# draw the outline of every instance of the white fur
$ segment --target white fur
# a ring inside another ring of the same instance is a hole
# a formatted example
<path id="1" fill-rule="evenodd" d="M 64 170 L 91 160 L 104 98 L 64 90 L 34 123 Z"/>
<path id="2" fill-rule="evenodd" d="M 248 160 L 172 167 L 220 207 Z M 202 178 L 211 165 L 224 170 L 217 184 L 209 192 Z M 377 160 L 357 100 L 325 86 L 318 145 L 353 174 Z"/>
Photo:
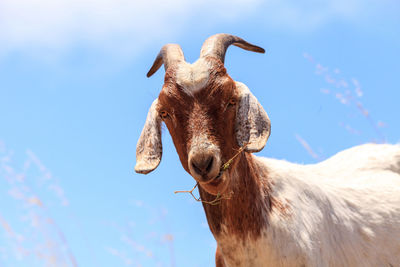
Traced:
<path id="1" fill-rule="evenodd" d="M 222 234 L 216 238 L 222 253 L 228 252 L 235 257 L 225 259 L 226 266 L 323 266 L 400 266 L 400 145 L 387 145 L 367 144 L 346 150 L 321 163 L 310 165 L 299 165 L 280 160 L 265 158 L 256 158 L 257 163 L 267 170 L 272 196 L 278 201 L 288 206 L 288 214 L 284 215 L 277 210 L 265 215 L 267 222 L 263 236 L 257 240 L 250 240 L 242 243 L 233 236 Z"/>
<path id="2" fill-rule="evenodd" d="M 207 84 L 209 80 L 211 66 L 206 59 L 201 58 L 192 64 L 186 62 L 182 62 L 178 67 L 176 74 L 176 81 L 183 89 L 186 94 L 191 95 L 204 88 Z"/>

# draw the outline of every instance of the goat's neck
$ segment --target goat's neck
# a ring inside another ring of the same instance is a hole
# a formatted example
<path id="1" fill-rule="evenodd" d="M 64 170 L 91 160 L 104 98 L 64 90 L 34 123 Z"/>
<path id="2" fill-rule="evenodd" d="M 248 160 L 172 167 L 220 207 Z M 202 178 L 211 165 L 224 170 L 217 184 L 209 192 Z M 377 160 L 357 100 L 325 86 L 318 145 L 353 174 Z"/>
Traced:
<path id="1" fill-rule="evenodd" d="M 229 184 L 227 192 L 234 192 L 230 195 L 228 194 L 229 199 L 222 199 L 219 204 L 214 205 L 203 203 L 204 208 L 210 229 L 216 238 L 221 234 L 235 235 L 242 238 L 251 235 L 255 237 L 259 236 L 267 223 L 269 213 L 271 206 L 271 201 L 266 170 L 260 166 L 251 154 L 244 152 L 238 158 L 234 164 L 224 173 Z M 200 187 L 198 188 L 202 199 L 206 201 L 211 201 L 216 198 Z"/>

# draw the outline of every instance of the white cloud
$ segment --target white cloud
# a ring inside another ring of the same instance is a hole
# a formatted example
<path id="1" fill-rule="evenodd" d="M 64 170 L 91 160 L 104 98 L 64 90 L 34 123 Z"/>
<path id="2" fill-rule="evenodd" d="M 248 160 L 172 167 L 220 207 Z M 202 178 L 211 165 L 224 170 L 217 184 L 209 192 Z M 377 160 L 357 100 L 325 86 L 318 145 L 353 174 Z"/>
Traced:
<path id="1" fill-rule="evenodd" d="M 208 24 L 223 19 L 233 19 L 240 14 L 257 6 L 260 0 L 225 0 L 215 3 L 211 0 L 201 1 L 173 0 L 174 1 L 153 0 L 139 1 L 117 0 L 3 0 L 0 3 L 0 50 L 4 51 L 23 50 L 21 51 L 41 49 L 61 51 L 72 46 L 84 44 L 92 46 L 96 49 L 106 49 L 111 48 L 118 51 L 125 50 L 129 54 L 130 50 L 140 48 L 152 41 L 168 36 L 179 34 L 187 27 L 188 23 L 198 23 L 199 20 L 193 21 L 196 16 L 200 19 L 202 13 Z"/>
<path id="2" fill-rule="evenodd" d="M 0 0 L 0 53 L 6 53 L 12 51 L 35 52 L 40 51 L 53 52 L 68 51 L 71 47 L 86 45 L 91 49 L 96 49 L 116 52 L 127 57 L 152 42 L 165 39 L 171 40 L 190 31 L 190 26 L 200 24 L 214 27 L 222 21 L 235 22 L 240 18 L 256 17 L 262 26 L 278 30 L 307 31 L 314 30 L 334 20 L 346 20 L 350 21 L 365 16 L 382 6 L 390 4 L 399 10 L 396 0 L 382 0 L 378 2 L 371 0 L 307 0 L 303 1 L 293 0 L 270 0 L 262 2 L 262 0 L 174 0 L 170 1 L 160 0 L 143 0 L 139 1 L 131 0 Z"/>

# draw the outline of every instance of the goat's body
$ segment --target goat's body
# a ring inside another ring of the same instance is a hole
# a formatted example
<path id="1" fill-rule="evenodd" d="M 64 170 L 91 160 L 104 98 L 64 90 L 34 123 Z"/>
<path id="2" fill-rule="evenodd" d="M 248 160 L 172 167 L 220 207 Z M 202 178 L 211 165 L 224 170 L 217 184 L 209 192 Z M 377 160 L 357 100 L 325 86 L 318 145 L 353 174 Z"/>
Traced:
<path id="1" fill-rule="evenodd" d="M 265 209 L 260 209 L 263 225 L 258 235 L 247 234 L 240 237 L 233 233 L 222 217 L 221 231 L 217 233 L 213 231 L 226 266 L 400 266 L 400 146 L 367 144 L 346 150 L 321 163 L 312 165 L 300 165 L 274 159 L 253 157 L 254 163 L 262 169 L 261 184 L 269 184 L 268 197 L 259 198 L 273 203 L 251 203 L 256 206 L 261 205 L 272 206 Z M 252 218 L 245 215 L 240 221 Z M 265 195 L 264 190 L 259 190 L 260 195 Z M 250 210 L 242 212 L 254 212 Z"/>
<path id="2" fill-rule="evenodd" d="M 135 171 L 139 173 L 149 173 L 157 167 L 162 157 L 161 120 L 165 123 L 171 136 L 183 167 L 197 182 L 210 229 L 218 243 L 216 266 L 273 266 L 316 266 L 400 266 L 400 146 L 386 145 L 364 145 L 346 150 L 323 162 L 312 165 L 299 165 L 272 159 L 254 157 L 251 153 L 261 151 L 269 138 L 271 123 L 265 110 L 245 84 L 235 81 L 228 75 L 223 63 L 227 49 L 231 44 L 253 52 L 265 53 L 264 49 L 249 43 L 239 37 L 227 34 L 217 34 L 207 38 L 202 47 L 199 60 L 192 64 L 187 64 L 179 44 L 168 44 L 163 46 L 147 75 L 151 76 L 163 63 L 166 70 L 163 87 L 157 99 L 153 102 L 137 145 Z"/>

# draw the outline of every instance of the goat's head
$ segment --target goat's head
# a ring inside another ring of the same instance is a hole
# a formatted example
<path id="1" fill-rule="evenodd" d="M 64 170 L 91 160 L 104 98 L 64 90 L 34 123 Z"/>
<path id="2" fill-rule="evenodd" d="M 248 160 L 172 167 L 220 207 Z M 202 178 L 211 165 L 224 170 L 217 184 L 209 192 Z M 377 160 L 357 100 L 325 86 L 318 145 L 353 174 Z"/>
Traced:
<path id="1" fill-rule="evenodd" d="M 259 152 L 265 145 L 270 133 L 270 120 L 262 107 L 244 84 L 233 81 L 226 71 L 224 64 L 225 53 L 229 45 L 233 44 L 244 49 L 256 52 L 264 53 L 264 49 L 249 43 L 238 37 L 226 34 L 216 34 L 205 41 L 201 50 L 200 57 L 195 63 L 191 64 L 186 63 L 180 46 L 175 44 L 167 44 L 161 50 L 147 75 L 149 77 L 153 74 L 164 64 L 166 72 L 163 86 L 158 98 L 154 101 L 149 111 L 145 125 L 137 145 L 137 162 L 134 170 L 139 173 L 149 173 L 157 167 L 161 159 L 162 152 L 161 135 L 161 122 L 164 121 L 171 135 L 181 162 L 185 170 L 194 177 L 204 189 L 213 194 L 224 191 L 228 183 L 221 173 L 221 166 L 234 155 L 241 146 L 246 145 L 245 152 Z"/>

